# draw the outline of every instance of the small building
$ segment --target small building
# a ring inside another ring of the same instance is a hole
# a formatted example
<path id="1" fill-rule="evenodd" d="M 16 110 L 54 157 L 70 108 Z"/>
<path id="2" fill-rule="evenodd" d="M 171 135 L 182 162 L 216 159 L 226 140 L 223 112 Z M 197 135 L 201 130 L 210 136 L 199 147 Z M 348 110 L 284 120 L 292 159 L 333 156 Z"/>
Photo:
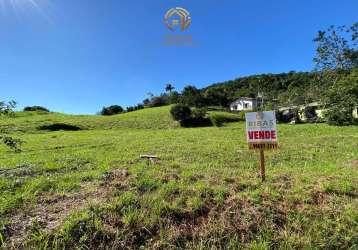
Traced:
<path id="1" fill-rule="evenodd" d="M 259 99 L 247 97 L 242 97 L 230 104 L 230 110 L 233 111 L 251 111 L 261 106 L 262 101 L 261 100 L 263 99 Z"/>

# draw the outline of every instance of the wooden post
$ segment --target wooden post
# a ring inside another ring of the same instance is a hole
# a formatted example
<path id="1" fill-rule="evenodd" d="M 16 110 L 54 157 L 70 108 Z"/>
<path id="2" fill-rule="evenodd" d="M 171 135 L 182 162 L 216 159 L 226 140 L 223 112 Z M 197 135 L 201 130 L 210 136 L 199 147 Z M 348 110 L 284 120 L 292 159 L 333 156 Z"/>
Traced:
<path id="1" fill-rule="evenodd" d="M 260 173 L 262 181 L 263 183 L 266 179 L 265 172 L 265 160 L 264 149 L 260 149 Z"/>

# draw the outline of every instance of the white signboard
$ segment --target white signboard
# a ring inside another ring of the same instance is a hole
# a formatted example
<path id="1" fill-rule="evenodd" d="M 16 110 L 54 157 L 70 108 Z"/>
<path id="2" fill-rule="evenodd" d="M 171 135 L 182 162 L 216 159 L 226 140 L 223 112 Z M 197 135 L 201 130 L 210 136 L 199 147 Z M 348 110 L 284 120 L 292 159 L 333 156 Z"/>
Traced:
<path id="1" fill-rule="evenodd" d="M 246 126 L 247 140 L 249 144 L 250 149 L 277 149 L 277 138 L 276 119 L 274 111 L 266 111 L 264 112 L 256 112 L 246 113 Z"/>

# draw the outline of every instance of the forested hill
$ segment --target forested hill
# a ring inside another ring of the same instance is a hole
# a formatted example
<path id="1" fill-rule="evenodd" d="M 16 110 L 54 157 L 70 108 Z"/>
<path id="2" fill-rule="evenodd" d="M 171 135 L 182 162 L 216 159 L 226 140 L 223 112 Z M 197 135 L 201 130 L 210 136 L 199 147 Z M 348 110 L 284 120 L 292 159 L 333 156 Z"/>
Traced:
<path id="1" fill-rule="evenodd" d="M 221 105 L 234 100 L 239 97 L 255 97 L 260 92 L 268 102 L 274 101 L 278 103 L 284 105 L 288 103 L 293 104 L 301 104 L 306 102 L 315 101 L 314 90 L 318 88 L 317 74 L 309 72 L 296 72 L 292 71 L 288 73 L 272 74 L 264 74 L 238 78 L 237 79 L 213 84 L 201 90 L 209 100 L 217 100 L 211 105 Z"/>

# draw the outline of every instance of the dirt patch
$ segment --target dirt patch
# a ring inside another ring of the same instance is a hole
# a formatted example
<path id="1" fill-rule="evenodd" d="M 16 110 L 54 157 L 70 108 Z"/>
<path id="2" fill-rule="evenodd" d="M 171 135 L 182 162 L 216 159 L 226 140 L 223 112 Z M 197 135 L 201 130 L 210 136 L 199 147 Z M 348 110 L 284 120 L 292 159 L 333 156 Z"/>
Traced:
<path id="1" fill-rule="evenodd" d="M 284 230 L 287 224 L 287 207 L 284 201 L 273 201 L 268 197 L 263 196 L 262 204 L 256 204 L 253 200 L 235 197 L 229 197 L 222 206 L 217 206 L 213 204 L 205 204 L 202 210 L 195 211 L 189 213 L 184 211 L 171 212 L 161 216 L 170 220 L 165 224 L 169 227 L 165 230 L 170 232 L 168 240 L 170 244 L 180 249 L 186 247 L 185 243 L 189 241 L 194 242 L 202 242 L 208 239 L 212 240 L 212 245 L 226 245 L 225 240 L 235 237 L 239 237 L 242 243 L 250 242 L 259 232 L 261 227 L 264 225 L 272 230 Z M 165 248 L 165 246 L 160 247 Z"/>
<path id="2" fill-rule="evenodd" d="M 274 176 L 273 179 L 273 186 L 281 190 L 286 190 L 290 189 L 294 186 L 295 182 L 295 180 L 292 175 L 284 174 L 279 174 L 281 175 Z"/>
<path id="3" fill-rule="evenodd" d="M 345 164 L 345 165 L 349 167 L 356 168 L 358 168 L 358 160 L 352 160 L 348 162 Z"/>
<path id="4" fill-rule="evenodd" d="M 110 201 L 112 192 L 119 187 L 123 187 L 122 181 L 129 176 L 128 172 L 125 170 L 115 170 L 108 173 L 106 177 L 98 186 L 93 183 L 83 183 L 81 186 L 80 191 L 72 194 L 61 195 L 54 193 L 44 193 L 39 199 L 37 204 L 33 207 L 29 209 L 23 209 L 11 217 L 11 222 L 6 229 L 8 236 L 7 246 L 11 248 L 16 249 L 23 247 L 24 241 L 31 233 L 34 227 L 39 231 L 50 233 L 61 225 L 62 225 L 66 217 L 70 215 L 73 211 L 85 209 L 90 204 L 101 204 Z"/>
<path id="5" fill-rule="evenodd" d="M 318 190 L 312 190 L 310 194 L 311 199 L 308 203 L 312 205 L 320 205 L 318 206 L 326 205 L 328 203 L 329 199 L 329 195 L 326 193 L 322 191 Z"/>

